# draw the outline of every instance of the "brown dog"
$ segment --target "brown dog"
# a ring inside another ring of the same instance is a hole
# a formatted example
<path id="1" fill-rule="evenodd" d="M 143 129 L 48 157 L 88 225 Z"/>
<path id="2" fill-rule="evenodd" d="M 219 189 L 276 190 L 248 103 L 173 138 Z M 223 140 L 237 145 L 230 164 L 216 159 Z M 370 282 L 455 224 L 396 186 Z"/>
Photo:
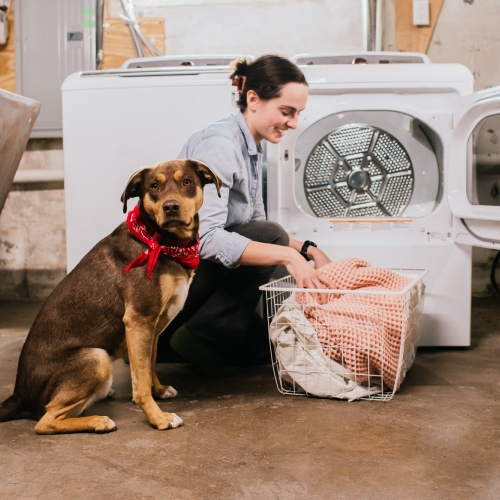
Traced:
<path id="1" fill-rule="evenodd" d="M 39 420 L 34 430 L 40 435 L 86 431 L 105 432 L 116 430 L 116 424 L 106 416 L 77 417 L 93 402 L 110 394 L 112 378 L 111 361 L 128 353 L 132 379 L 133 401 L 144 410 L 152 426 L 162 430 L 181 426 L 184 422 L 175 414 L 162 412 L 151 394 L 163 399 L 177 396 L 173 387 L 161 385 L 155 373 L 156 348 L 159 335 L 183 307 L 194 272 L 191 268 L 160 252 L 153 270 L 141 266 L 122 273 L 137 257 L 152 254 L 146 245 L 130 232 L 127 223 L 123 223 L 97 244 L 53 291 L 36 318 L 21 352 L 14 392 L 0 407 L 0 422 L 13 419 L 23 411 L 31 412 Z M 204 184 L 214 183 L 220 196 L 220 179 L 205 165 L 194 160 L 176 160 L 141 169 L 132 175 L 121 197 L 125 213 L 128 199 L 139 196 L 139 213 L 147 232 L 163 245 L 165 240 L 176 242 L 182 247 L 189 246 L 188 242 L 197 241 L 199 225 L 198 211 L 202 205 Z"/>

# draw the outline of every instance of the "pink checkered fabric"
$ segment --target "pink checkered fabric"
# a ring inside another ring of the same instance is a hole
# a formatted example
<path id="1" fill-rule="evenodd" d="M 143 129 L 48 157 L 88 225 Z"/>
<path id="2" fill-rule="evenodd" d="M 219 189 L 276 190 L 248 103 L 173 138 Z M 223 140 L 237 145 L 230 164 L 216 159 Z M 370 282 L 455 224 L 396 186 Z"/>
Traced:
<path id="1" fill-rule="evenodd" d="M 316 331 L 325 354 L 333 360 L 342 364 L 354 373 L 358 382 L 364 382 L 372 376 L 381 376 L 384 384 L 394 390 L 400 350 L 403 321 L 404 296 L 363 294 L 330 294 L 328 304 L 319 305 L 314 294 L 306 293 L 297 293 L 296 301 L 303 305 L 305 315 Z M 335 290 L 400 291 L 410 283 L 411 278 L 404 277 L 388 269 L 373 267 L 365 261 L 350 258 L 330 263 L 321 268 L 321 272 L 333 281 Z"/>

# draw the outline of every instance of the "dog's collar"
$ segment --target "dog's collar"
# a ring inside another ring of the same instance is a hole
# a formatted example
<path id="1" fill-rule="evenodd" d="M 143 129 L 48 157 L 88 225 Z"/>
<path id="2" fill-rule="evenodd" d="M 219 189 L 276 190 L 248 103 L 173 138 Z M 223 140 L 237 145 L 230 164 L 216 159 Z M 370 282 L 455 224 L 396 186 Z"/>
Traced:
<path id="1" fill-rule="evenodd" d="M 199 236 L 194 241 L 181 242 L 166 240 L 157 232 L 151 236 L 148 231 L 141 217 L 139 206 L 137 205 L 134 209 L 128 212 L 127 219 L 127 226 L 132 235 L 150 247 L 145 250 L 133 261 L 127 266 L 123 272 L 124 274 L 133 268 L 142 266 L 148 263 L 147 276 L 151 282 L 151 274 L 159 256 L 160 252 L 184 266 L 190 269 L 196 269 L 200 261 L 199 254 Z"/>

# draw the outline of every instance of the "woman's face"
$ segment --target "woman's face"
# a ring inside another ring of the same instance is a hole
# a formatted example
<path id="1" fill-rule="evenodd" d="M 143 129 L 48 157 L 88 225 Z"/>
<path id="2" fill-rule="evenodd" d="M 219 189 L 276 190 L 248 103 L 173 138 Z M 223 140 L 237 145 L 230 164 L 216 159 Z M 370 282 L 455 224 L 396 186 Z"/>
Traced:
<path id="1" fill-rule="evenodd" d="M 296 128 L 299 114 L 305 107 L 308 96 L 308 87 L 304 84 L 292 82 L 282 86 L 280 97 L 275 98 L 265 101 L 260 99 L 258 95 L 252 90 L 247 91 L 247 108 L 244 113 L 249 129 L 257 143 L 264 139 L 274 144 L 279 143 L 287 130 Z"/>

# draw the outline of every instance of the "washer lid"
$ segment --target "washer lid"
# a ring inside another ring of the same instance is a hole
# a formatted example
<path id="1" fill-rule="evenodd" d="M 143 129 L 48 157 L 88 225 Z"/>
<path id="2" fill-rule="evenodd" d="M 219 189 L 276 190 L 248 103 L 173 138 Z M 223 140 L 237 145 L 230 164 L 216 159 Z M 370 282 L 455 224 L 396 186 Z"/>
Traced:
<path id="1" fill-rule="evenodd" d="M 453 229 L 454 238 L 459 243 L 490 248 L 500 248 L 500 86 L 476 93 L 461 99 L 454 111 L 454 120 L 455 126 L 449 144 L 449 155 L 448 170 L 445 174 L 448 178 L 448 194 L 451 211 L 460 221 Z"/>
<path id="2" fill-rule="evenodd" d="M 292 57 L 291 61 L 298 65 L 327 65 L 350 64 L 407 64 L 424 63 L 428 64 L 432 62 L 428 56 L 422 53 L 410 52 L 368 51 L 370 52 L 363 51 L 359 52 L 322 54 L 298 54 Z"/>

